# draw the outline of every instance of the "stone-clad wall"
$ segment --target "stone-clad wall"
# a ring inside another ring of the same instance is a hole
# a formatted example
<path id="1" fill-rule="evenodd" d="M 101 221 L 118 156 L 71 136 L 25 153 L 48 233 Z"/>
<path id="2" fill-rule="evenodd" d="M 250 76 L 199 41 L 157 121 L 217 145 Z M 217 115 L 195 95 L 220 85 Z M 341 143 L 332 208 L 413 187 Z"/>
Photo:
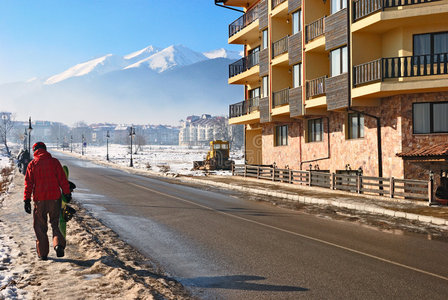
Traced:
<path id="1" fill-rule="evenodd" d="M 303 161 L 302 169 L 308 169 L 310 163 L 314 168 L 317 164 L 320 170 L 327 170 L 334 171 L 344 169 L 346 164 L 350 164 L 351 168 L 355 170 L 361 167 L 366 176 L 378 176 L 377 127 L 375 119 L 365 115 L 365 138 L 346 140 L 347 112 L 329 112 L 328 118 L 324 117 L 324 131 L 323 142 L 305 143 L 305 131 L 307 119 L 302 119 L 289 123 L 269 123 L 264 125 L 262 132 L 263 164 L 271 164 L 275 162 L 278 167 L 282 168 L 287 165 L 291 168 L 299 170 Z M 448 134 L 412 135 L 412 102 L 423 102 L 448 101 L 448 92 L 438 93 L 399 95 L 381 99 L 378 107 L 353 107 L 355 109 L 381 118 L 383 177 L 388 177 L 422 179 L 428 179 L 428 171 L 420 168 L 414 164 L 405 163 L 402 158 L 396 156 L 397 153 L 413 148 L 438 143 L 448 143 Z M 274 126 L 285 124 L 289 125 L 288 145 L 274 147 Z M 326 157 L 328 153 L 328 135 L 330 139 L 330 158 L 313 162 L 305 161 Z M 327 134 L 327 122 L 329 118 L 330 124 L 330 135 Z"/>

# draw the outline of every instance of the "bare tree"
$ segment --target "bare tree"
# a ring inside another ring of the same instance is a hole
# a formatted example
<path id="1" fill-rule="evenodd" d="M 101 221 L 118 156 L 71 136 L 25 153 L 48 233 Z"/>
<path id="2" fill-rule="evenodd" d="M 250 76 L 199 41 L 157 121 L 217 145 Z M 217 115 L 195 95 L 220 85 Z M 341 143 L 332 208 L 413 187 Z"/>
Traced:
<path id="1" fill-rule="evenodd" d="M 8 138 L 10 134 L 14 127 L 14 117 L 11 113 L 5 112 L 0 112 L 0 118 L 1 116 L 0 125 L 0 142 L 4 145 L 7 155 L 10 156 L 11 154 L 10 150 L 8 146 Z"/>
<path id="2" fill-rule="evenodd" d="M 144 136 L 140 134 L 137 134 L 135 137 L 135 150 L 134 154 L 137 154 L 137 152 L 143 150 L 143 146 L 146 145 L 146 140 Z"/>

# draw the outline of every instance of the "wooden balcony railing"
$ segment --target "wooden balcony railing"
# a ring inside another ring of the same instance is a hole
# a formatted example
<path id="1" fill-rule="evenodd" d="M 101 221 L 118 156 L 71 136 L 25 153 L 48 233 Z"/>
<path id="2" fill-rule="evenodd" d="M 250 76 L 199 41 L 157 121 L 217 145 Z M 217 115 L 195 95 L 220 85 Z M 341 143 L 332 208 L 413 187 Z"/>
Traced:
<path id="1" fill-rule="evenodd" d="M 287 88 L 274 92 L 273 93 L 272 104 L 272 108 L 273 108 L 289 104 L 289 88 Z"/>
<path id="2" fill-rule="evenodd" d="M 287 0 L 272 0 L 272 9 L 273 9 L 282 3 L 286 1 Z"/>
<path id="3" fill-rule="evenodd" d="M 258 5 L 255 5 L 242 16 L 233 22 L 229 25 L 229 37 L 231 37 L 238 32 L 259 18 L 259 12 Z"/>
<path id="4" fill-rule="evenodd" d="M 306 98 L 308 99 L 312 97 L 323 95 L 325 94 L 325 83 L 327 76 L 327 75 L 320 77 L 306 82 Z"/>
<path id="5" fill-rule="evenodd" d="M 259 102 L 260 98 L 259 97 L 255 97 L 247 100 L 249 109 L 248 113 L 251 113 L 255 111 L 259 111 Z"/>
<path id="6" fill-rule="evenodd" d="M 324 23 L 325 17 L 323 17 L 319 19 L 310 24 L 305 26 L 305 39 L 306 43 L 324 34 L 325 30 Z"/>
<path id="7" fill-rule="evenodd" d="M 259 52 L 255 52 L 229 65 L 229 78 L 230 78 L 244 72 L 245 71 L 259 64 Z"/>
<path id="8" fill-rule="evenodd" d="M 354 67 L 353 82 L 354 86 L 391 78 L 414 77 L 436 75 L 448 75 L 448 53 L 439 53 L 441 54 L 429 55 L 409 56 L 401 57 L 381 58 L 377 60 L 363 64 Z"/>
<path id="9" fill-rule="evenodd" d="M 277 41 L 272 44 L 272 58 L 288 52 L 288 37 L 290 36 L 286 36 L 281 39 Z"/>
<path id="10" fill-rule="evenodd" d="M 354 87 L 358 85 L 382 80 L 382 59 L 378 59 L 378 60 L 373 61 L 359 65 L 354 67 L 353 72 Z"/>
<path id="11" fill-rule="evenodd" d="M 380 10 L 387 8 L 402 6 L 412 5 L 437 1 L 441 0 L 354 0 L 353 3 L 353 21 L 355 21 L 374 13 Z"/>
<path id="12" fill-rule="evenodd" d="M 259 110 L 259 97 L 255 97 L 250 99 L 233 104 L 229 106 L 229 118 L 233 118 L 242 116 Z"/>

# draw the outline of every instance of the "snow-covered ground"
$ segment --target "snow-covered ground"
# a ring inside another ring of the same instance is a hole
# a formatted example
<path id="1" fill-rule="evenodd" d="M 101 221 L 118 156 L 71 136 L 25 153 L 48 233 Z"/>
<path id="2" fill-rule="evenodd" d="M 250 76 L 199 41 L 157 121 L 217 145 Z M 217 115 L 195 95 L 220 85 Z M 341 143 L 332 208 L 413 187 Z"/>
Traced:
<path id="1" fill-rule="evenodd" d="M 15 284 L 15 277 L 9 268 L 14 262 L 18 255 L 17 244 L 7 235 L 4 227 L 4 223 L 0 219 L 0 294 L 0 299 L 23 299 L 26 293 L 22 290 L 18 289 Z M 8 190 L 12 187 L 11 184 L 13 178 L 10 158 L 0 153 L 0 208 L 4 200 L 8 193 Z"/>
<path id="2" fill-rule="evenodd" d="M 200 176 L 204 176 L 204 171 L 196 171 L 192 170 L 193 166 L 193 161 L 199 161 L 204 160 L 209 149 L 208 148 L 179 146 L 153 146 L 145 146 L 136 154 L 132 154 L 134 168 L 155 172 L 162 173 L 185 175 Z M 130 162 L 130 147 L 125 145 L 109 144 L 109 158 L 111 163 L 123 166 L 129 166 Z M 106 161 L 107 150 L 106 146 L 87 146 L 84 151 L 84 156 L 89 159 L 96 161 Z M 237 164 L 241 164 L 244 160 L 242 150 L 230 151 L 230 157 Z M 80 145 L 73 146 L 73 153 L 78 154 L 82 153 Z M 231 175 L 231 171 L 214 171 L 213 174 L 224 175 Z M 70 152 L 70 149 L 66 149 L 65 152 Z M 50 153 L 53 150 L 49 149 Z"/>

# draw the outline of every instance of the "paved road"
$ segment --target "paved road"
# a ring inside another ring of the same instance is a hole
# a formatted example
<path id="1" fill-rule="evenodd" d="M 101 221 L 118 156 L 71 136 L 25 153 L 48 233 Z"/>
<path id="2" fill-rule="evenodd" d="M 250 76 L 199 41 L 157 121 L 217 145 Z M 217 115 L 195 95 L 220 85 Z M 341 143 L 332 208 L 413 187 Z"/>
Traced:
<path id="1" fill-rule="evenodd" d="M 446 299 L 448 292 L 448 244 L 440 241 L 428 240 L 419 235 L 386 233 L 351 223 L 327 219 L 275 207 L 259 202 L 245 200 L 243 195 L 217 190 L 205 190 L 172 184 L 156 179 L 133 175 L 121 171 L 109 169 L 64 156 L 58 155 L 62 162 L 69 166 L 72 178 L 79 188 L 74 197 L 120 235 L 126 241 L 162 266 L 169 274 L 180 281 L 198 296 L 207 299 L 291 299 L 306 298 L 331 299 L 354 298 L 376 299 L 380 298 L 433 299 Z"/>

